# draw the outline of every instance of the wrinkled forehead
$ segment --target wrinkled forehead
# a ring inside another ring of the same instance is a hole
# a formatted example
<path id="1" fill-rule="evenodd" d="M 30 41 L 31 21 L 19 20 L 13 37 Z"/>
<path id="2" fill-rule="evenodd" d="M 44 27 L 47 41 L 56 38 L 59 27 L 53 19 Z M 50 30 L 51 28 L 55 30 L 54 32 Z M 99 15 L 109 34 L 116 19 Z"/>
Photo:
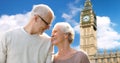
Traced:
<path id="1" fill-rule="evenodd" d="M 63 28 L 59 25 L 55 25 L 52 31 L 56 31 L 63 32 L 62 29 Z"/>
<path id="2" fill-rule="evenodd" d="M 59 30 L 59 27 L 58 26 L 54 26 L 52 30 L 53 31 Z"/>

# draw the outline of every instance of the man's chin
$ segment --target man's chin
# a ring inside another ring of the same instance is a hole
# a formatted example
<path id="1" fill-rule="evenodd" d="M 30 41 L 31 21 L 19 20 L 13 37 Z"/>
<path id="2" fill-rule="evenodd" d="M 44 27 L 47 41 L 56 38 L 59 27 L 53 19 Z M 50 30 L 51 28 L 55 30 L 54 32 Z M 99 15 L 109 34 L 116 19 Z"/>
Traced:
<path id="1" fill-rule="evenodd" d="M 41 35 L 45 32 L 43 31 L 38 34 L 42 34 Z"/>

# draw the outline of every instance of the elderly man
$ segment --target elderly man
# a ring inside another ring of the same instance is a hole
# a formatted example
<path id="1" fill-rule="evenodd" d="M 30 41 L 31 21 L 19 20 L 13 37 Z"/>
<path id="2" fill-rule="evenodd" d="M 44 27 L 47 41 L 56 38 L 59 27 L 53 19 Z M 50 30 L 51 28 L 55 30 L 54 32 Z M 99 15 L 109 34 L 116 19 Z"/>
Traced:
<path id="1" fill-rule="evenodd" d="M 8 31 L 3 35 L 0 41 L 0 63 L 49 63 L 51 62 L 52 46 L 50 41 L 50 37 L 47 34 L 43 33 L 46 29 L 49 29 L 50 25 L 54 18 L 54 14 L 51 8 L 48 6 L 44 4 L 41 4 L 33 6 L 33 8 L 31 12 L 31 15 L 30 20 L 27 25 L 26 25 L 22 28 L 20 28 Z"/>

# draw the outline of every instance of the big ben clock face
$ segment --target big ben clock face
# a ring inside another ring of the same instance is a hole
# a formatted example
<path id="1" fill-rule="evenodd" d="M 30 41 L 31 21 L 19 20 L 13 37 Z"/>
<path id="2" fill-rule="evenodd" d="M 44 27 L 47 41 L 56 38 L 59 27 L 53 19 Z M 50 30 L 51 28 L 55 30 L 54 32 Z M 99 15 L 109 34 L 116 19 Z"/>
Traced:
<path id="1" fill-rule="evenodd" d="M 90 17 L 87 15 L 83 17 L 83 21 L 85 22 L 89 21 Z"/>

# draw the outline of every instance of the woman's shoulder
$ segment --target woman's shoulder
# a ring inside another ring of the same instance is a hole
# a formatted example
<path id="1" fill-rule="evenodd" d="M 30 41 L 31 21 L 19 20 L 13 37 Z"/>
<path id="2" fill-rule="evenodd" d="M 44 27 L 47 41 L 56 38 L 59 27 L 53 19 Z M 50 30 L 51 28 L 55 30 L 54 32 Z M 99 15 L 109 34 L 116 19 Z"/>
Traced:
<path id="1" fill-rule="evenodd" d="M 81 49 L 77 51 L 79 52 L 79 53 L 87 55 L 87 51 L 86 53 L 85 51 Z"/>
<path id="2" fill-rule="evenodd" d="M 84 57 L 88 55 L 85 51 L 81 50 L 80 50 L 76 52 L 75 55 L 76 56 L 80 57 Z"/>

